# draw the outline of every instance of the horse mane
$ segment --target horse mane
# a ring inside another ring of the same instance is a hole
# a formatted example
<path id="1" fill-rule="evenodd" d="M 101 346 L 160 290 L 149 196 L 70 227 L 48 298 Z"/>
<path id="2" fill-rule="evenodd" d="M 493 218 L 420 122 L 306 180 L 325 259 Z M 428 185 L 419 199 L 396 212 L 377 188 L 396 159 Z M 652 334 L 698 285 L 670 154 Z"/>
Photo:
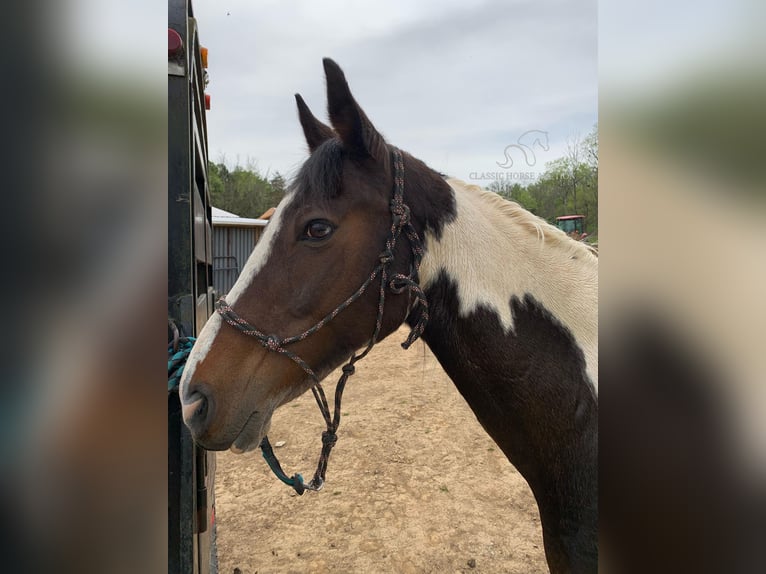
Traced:
<path id="1" fill-rule="evenodd" d="M 336 193 L 340 190 L 342 177 L 343 155 L 343 149 L 340 140 L 333 138 L 327 140 L 315 149 L 303 164 L 293 182 L 291 188 L 304 194 L 312 194 L 316 199 L 323 200 L 330 199 L 329 195 Z"/>
<path id="2" fill-rule="evenodd" d="M 583 242 L 574 240 L 561 230 L 538 216 L 530 212 L 517 203 L 506 199 L 496 193 L 488 191 L 475 184 L 470 184 L 455 178 L 448 178 L 447 182 L 452 186 L 459 186 L 468 192 L 475 193 L 495 211 L 501 213 L 517 226 L 531 234 L 536 235 L 539 242 L 544 245 L 556 248 L 563 249 L 568 257 L 597 261 L 597 250 Z"/>

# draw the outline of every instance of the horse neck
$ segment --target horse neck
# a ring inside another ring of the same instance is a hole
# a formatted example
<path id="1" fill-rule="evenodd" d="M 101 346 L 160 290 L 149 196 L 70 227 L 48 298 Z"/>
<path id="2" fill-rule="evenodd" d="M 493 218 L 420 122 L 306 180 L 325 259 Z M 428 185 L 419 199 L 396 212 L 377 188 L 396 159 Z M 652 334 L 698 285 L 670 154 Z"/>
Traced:
<path id="1" fill-rule="evenodd" d="M 514 331 L 513 300 L 524 301 L 531 298 L 568 331 L 584 354 L 587 374 L 596 393 L 598 386 L 598 325 L 597 316 L 598 298 L 597 259 L 588 247 L 567 237 L 564 233 L 515 204 L 504 200 L 495 194 L 456 180 L 447 180 L 454 194 L 457 216 L 442 228 L 439 235 L 426 231 L 426 252 L 421 266 L 420 281 L 424 289 L 436 284 L 441 276 L 454 283 L 458 301 L 458 317 L 468 317 L 480 308 L 495 313 L 506 333 Z"/>
<path id="2" fill-rule="evenodd" d="M 583 555 L 592 562 L 595 551 L 594 542 L 597 525 L 597 405 L 595 391 L 597 371 L 597 261 L 585 246 L 579 245 L 556 229 L 514 205 L 460 182 L 448 181 L 455 195 L 456 216 L 436 233 L 426 230 L 426 252 L 421 265 L 420 282 L 428 298 L 430 319 L 422 336 L 476 415 L 480 423 L 529 483 L 539 505 L 547 555 L 556 562 L 571 563 Z"/>

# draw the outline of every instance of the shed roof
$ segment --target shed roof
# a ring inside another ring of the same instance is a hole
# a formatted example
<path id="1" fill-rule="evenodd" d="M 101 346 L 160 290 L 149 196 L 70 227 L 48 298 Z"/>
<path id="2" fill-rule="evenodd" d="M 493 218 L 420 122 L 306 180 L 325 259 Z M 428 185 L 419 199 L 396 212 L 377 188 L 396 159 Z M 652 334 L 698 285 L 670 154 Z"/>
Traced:
<path id="1" fill-rule="evenodd" d="M 265 219 L 243 218 L 233 213 L 212 206 L 212 222 L 214 226 L 252 227 L 262 227 L 264 226 L 269 222 Z"/>

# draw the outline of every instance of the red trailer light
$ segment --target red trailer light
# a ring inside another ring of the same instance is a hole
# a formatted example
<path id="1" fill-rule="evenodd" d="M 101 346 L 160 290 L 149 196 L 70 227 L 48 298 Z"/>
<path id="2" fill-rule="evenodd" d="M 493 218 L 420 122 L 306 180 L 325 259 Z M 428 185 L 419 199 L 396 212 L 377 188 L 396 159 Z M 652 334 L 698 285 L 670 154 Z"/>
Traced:
<path id="1" fill-rule="evenodd" d="M 210 102 L 211 102 L 209 94 L 205 94 L 205 106 L 206 110 L 210 110 L 211 107 Z"/>
<path id="2" fill-rule="evenodd" d="M 183 48 L 183 41 L 179 33 L 169 27 L 168 32 L 168 58 L 173 57 L 177 55 L 182 52 Z"/>

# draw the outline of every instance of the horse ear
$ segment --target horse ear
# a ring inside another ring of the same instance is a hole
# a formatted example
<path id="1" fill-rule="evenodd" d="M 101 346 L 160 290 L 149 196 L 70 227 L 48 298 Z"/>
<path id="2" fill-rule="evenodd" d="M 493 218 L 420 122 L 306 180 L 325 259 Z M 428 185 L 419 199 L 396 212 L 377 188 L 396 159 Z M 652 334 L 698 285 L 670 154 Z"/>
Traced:
<path id="1" fill-rule="evenodd" d="M 332 128 L 318 120 L 311 112 L 303 99 L 299 94 L 295 94 L 296 103 L 298 108 L 299 118 L 309 149 L 311 153 L 325 141 L 334 137 L 335 133 Z"/>
<path id="2" fill-rule="evenodd" d="M 327 84 L 328 108 L 331 123 L 346 148 L 355 155 L 362 157 L 371 157 L 381 162 L 386 156 L 386 145 L 383 137 L 379 134 L 353 97 L 342 70 L 334 61 L 324 57 L 323 62 Z"/>

